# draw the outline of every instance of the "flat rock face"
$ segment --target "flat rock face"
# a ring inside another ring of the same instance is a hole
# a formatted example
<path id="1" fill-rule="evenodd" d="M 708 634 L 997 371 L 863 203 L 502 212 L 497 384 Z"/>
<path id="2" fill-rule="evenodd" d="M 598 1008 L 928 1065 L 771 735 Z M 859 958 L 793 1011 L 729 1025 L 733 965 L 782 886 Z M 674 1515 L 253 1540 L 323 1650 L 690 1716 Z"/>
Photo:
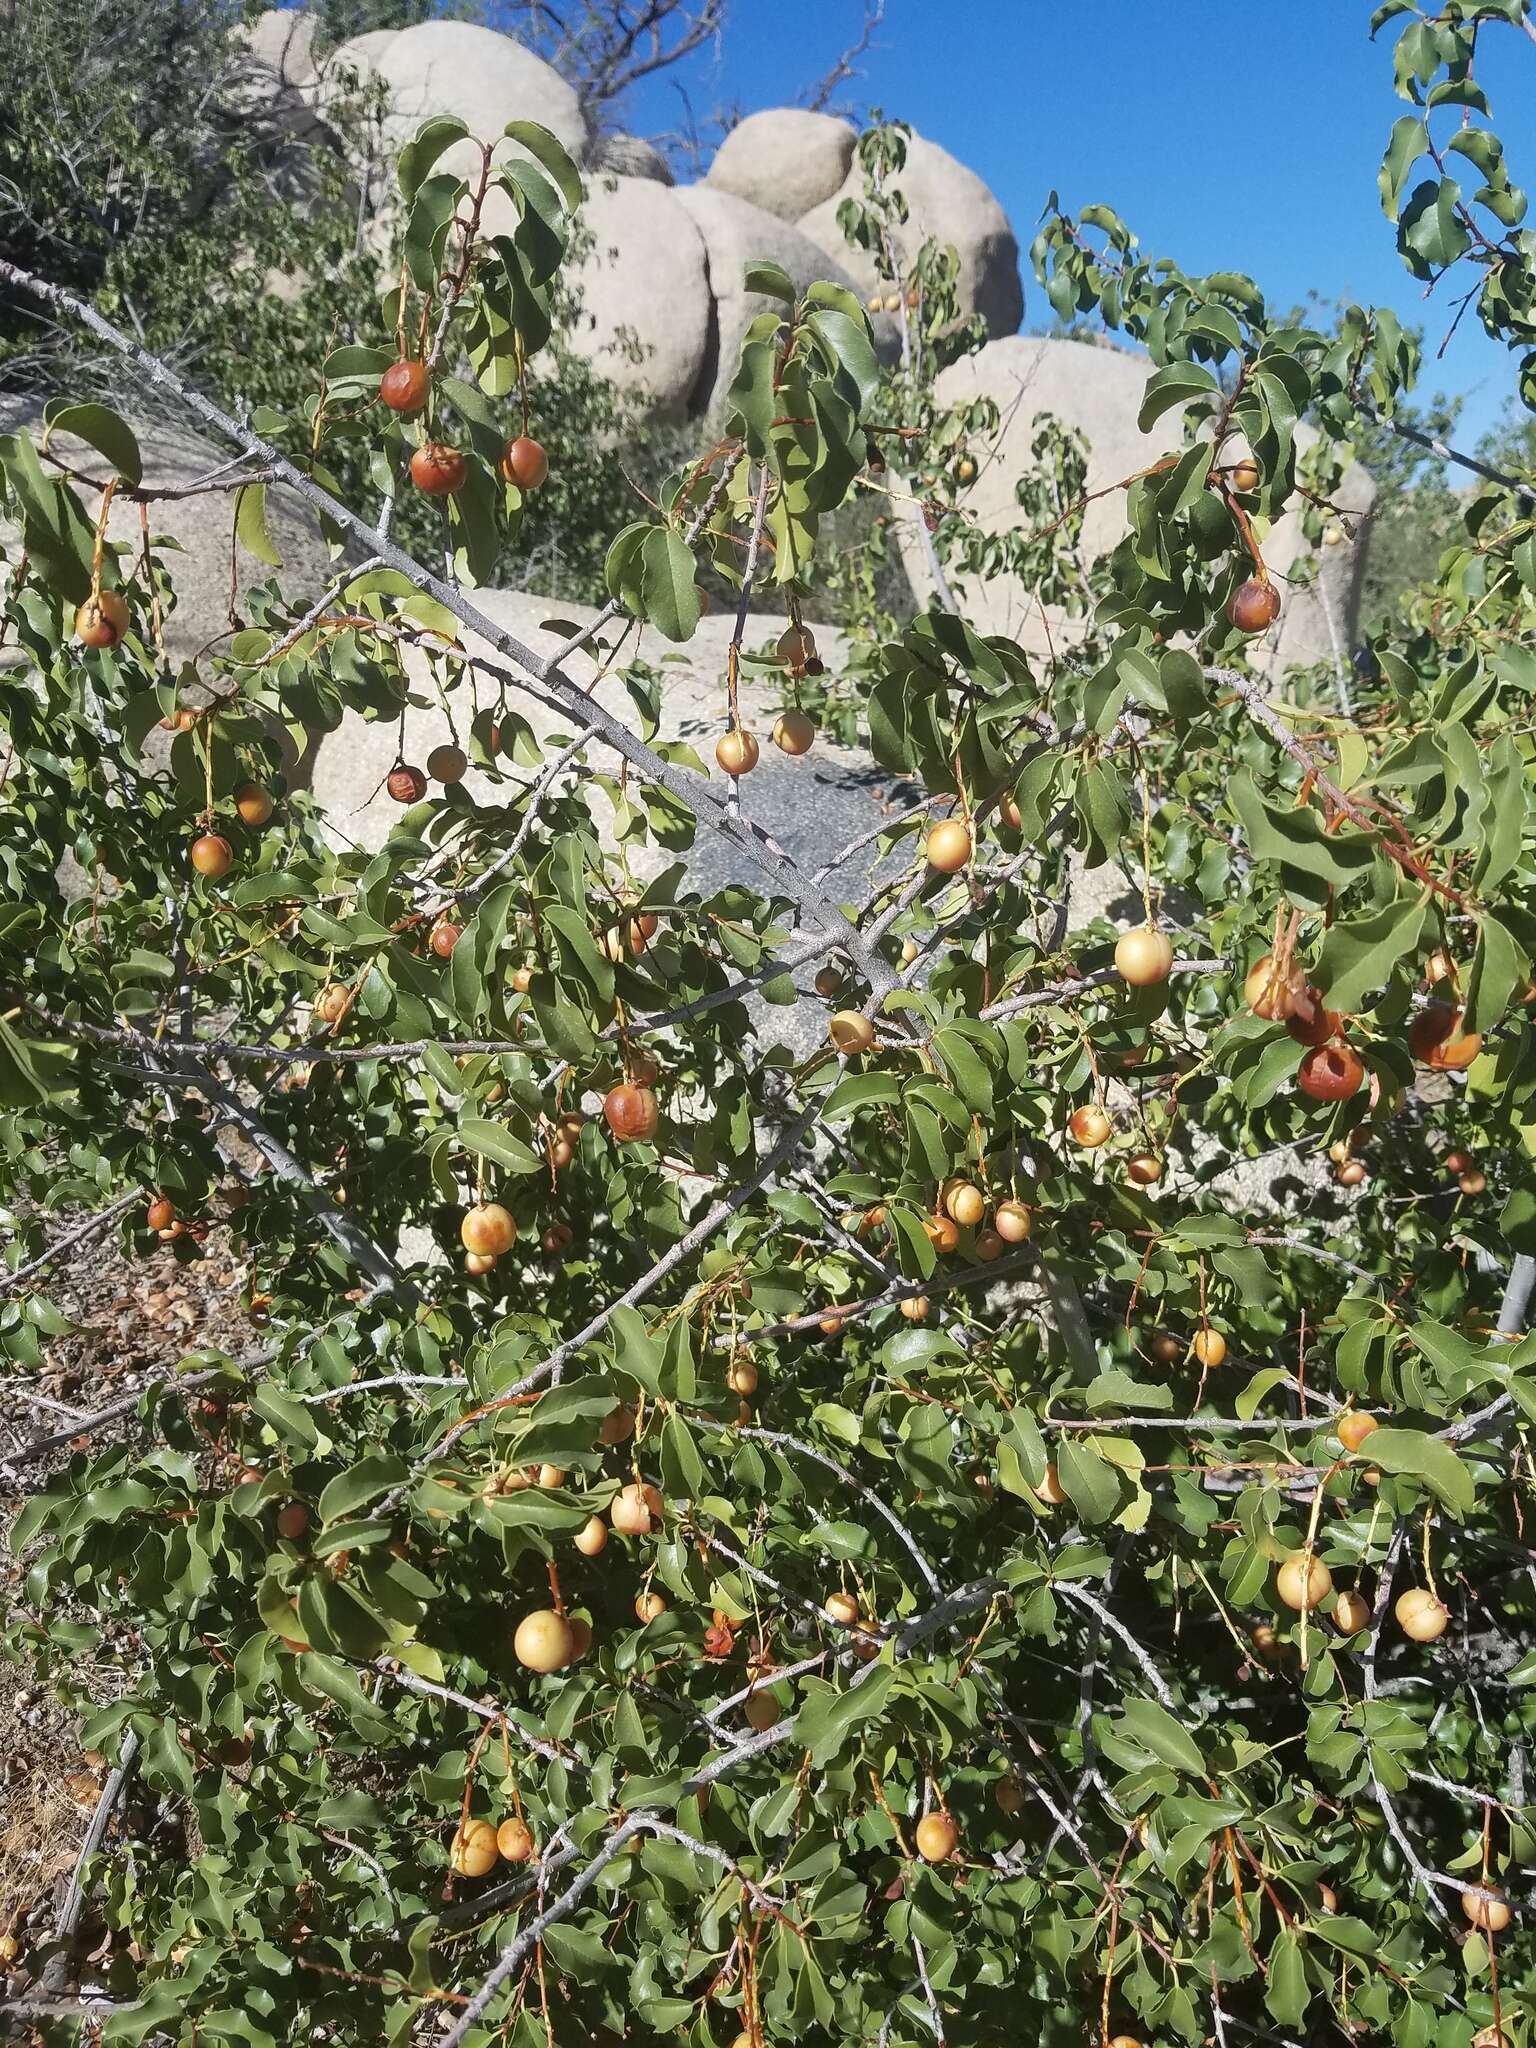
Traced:
<path id="1" fill-rule="evenodd" d="M 1125 493 L 1114 488 L 1179 443 L 1175 422 L 1164 419 L 1143 435 L 1136 422 L 1151 366 L 1141 354 L 1065 339 L 1013 336 L 988 342 L 978 354 L 953 363 L 937 380 L 937 395 L 943 405 L 989 397 L 998 407 L 1003 424 L 996 450 L 983 459 L 978 476 L 960 500 L 966 514 L 989 532 L 1015 531 L 1022 515 L 1014 494 L 1014 480 L 1032 464 L 1031 445 L 1040 414 L 1050 414 L 1082 433 L 1088 443 L 1087 491 L 1103 493 L 1085 508 L 1081 547 L 1086 561 L 1115 547 L 1125 531 Z M 1256 652 L 1278 667 L 1347 657 L 1355 627 L 1365 541 L 1364 517 L 1313 560 L 1295 515 L 1286 515 L 1265 539 L 1263 554 L 1283 594 L 1280 622 Z M 1048 632 L 1035 596 L 1016 579 L 998 576 L 963 591 L 968 614 L 986 630 L 1008 634 L 1038 653 L 1073 635 L 1073 624 L 1051 613 Z M 1344 510 L 1365 514 L 1375 495 L 1369 474 L 1357 465 L 1347 473 L 1336 499 Z M 921 599 L 932 586 L 920 538 L 909 519 L 901 535 L 903 558 Z"/>
<path id="2" fill-rule="evenodd" d="M 909 219 L 895 237 L 903 262 L 911 261 L 926 238 L 955 247 L 959 258 L 961 312 L 982 314 L 991 337 L 1015 335 L 1024 314 L 1018 243 L 1002 206 L 983 181 L 940 146 L 914 134 L 908 138 L 906 164 L 891 180 L 907 201 Z M 863 296 L 873 292 L 878 281 L 872 259 L 848 246 L 836 222 L 842 199 L 863 197 L 862 172 L 853 164 L 839 190 L 800 217 L 799 228 L 856 272 Z"/>
<path id="3" fill-rule="evenodd" d="M 848 123 L 824 114 L 783 107 L 750 114 L 728 134 L 710 165 L 707 184 L 746 200 L 787 221 L 795 221 L 840 190 L 852 164 L 857 137 Z"/>
<path id="4" fill-rule="evenodd" d="M 367 62 L 390 90 L 390 110 L 385 119 L 385 142 L 396 149 L 432 114 L 456 114 L 479 141 L 493 141 L 512 118 L 536 121 L 551 131 L 579 162 L 585 154 L 589 136 L 575 91 L 549 66 L 509 37 L 467 22 L 435 19 L 392 34 L 388 42 L 367 52 Z M 465 173 L 478 167 L 479 151 L 462 143 L 441 160 L 442 167 Z M 341 48 L 350 53 L 365 39 L 359 38 Z"/>
<path id="5" fill-rule="evenodd" d="M 708 416 L 716 411 L 735 374 L 742 340 L 753 318 L 779 303 L 761 294 L 747 292 L 743 283 L 745 265 L 761 258 L 781 265 L 799 290 L 820 279 L 859 289 L 847 267 L 792 225 L 738 197 L 704 184 L 679 188 L 676 196 L 700 234 L 707 250 L 709 283 L 714 305 L 713 329 L 689 411 Z M 876 340 L 889 348 L 894 334 L 889 322 L 876 321 Z"/>
<path id="6" fill-rule="evenodd" d="M 582 308 L 570 341 L 614 385 L 639 390 L 652 417 L 683 418 L 700 377 L 713 326 L 714 312 L 704 240 L 678 192 L 641 178 L 588 173 L 582 217 L 595 242 L 576 276 Z M 632 360 L 624 337 L 632 334 L 643 354 L 638 362 Z"/>

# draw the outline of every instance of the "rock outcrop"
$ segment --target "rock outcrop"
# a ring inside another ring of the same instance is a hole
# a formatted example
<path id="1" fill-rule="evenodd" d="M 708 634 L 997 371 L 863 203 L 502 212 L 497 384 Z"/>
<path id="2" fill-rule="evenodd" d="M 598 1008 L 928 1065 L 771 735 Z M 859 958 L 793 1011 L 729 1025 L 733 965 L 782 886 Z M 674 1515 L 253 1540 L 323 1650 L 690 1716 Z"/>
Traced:
<path id="1" fill-rule="evenodd" d="M 926 238 L 955 247 L 959 259 L 961 312 L 981 314 L 992 338 L 1015 334 L 1024 313 L 1018 244 L 1004 209 L 983 180 L 938 145 L 916 134 L 908 138 L 906 164 L 893 180 L 907 202 L 909 219 L 896 233 L 898 255 L 909 264 Z M 862 172 L 854 164 L 840 189 L 800 218 L 799 229 L 830 252 L 841 251 L 844 262 L 855 269 L 866 292 L 873 291 L 877 279 L 872 258 L 849 249 L 836 220 L 843 199 L 863 196 Z"/>
<path id="2" fill-rule="evenodd" d="M 984 453 L 977 478 L 962 496 L 963 511 L 988 532 L 1016 529 L 1020 518 L 1014 480 L 1031 465 L 1031 445 L 1039 415 L 1049 414 L 1081 432 L 1088 446 L 1086 491 L 1094 495 L 1084 511 L 1080 553 L 1088 560 L 1115 547 L 1125 530 L 1125 495 L 1114 488 L 1178 442 L 1174 423 L 1164 419 L 1145 435 L 1136 424 L 1151 366 L 1143 355 L 1130 350 L 1064 339 L 1013 336 L 989 342 L 979 353 L 955 362 L 937 379 L 937 397 L 948 405 L 986 397 L 997 406 L 1003 423 L 996 444 Z M 1263 645 L 1264 655 L 1279 666 L 1346 659 L 1354 636 L 1367 515 L 1375 493 L 1368 473 L 1356 464 L 1347 474 L 1335 501 L 1353 517 L 1315 561 L 1294 513 L 1281 520 L 1263 542 L 1266 561 L 1283 591 L 1281 620 Z M 1072 634 L 1071 623 L 1055 616 L 1043 620 L 1034 593 L 1012 578 L 996 575 L 965 590 L 967 612 L 987 630 L 1008 634 L 1040 652 Z M 925 597 L 932 582 L 921 537 L 910 520 L 901 532 L 903 556 L 916 592 Z"/>

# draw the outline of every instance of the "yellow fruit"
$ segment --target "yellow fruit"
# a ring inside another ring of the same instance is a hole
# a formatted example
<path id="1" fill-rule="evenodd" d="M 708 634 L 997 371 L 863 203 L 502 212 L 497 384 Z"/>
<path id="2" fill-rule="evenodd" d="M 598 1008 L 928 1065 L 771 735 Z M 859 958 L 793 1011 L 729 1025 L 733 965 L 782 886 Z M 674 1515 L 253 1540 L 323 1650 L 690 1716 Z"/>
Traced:
<path id="1" fill-rule="evenodd" d="M 558 1670 L 570 1662 L 574 1653 L 574 1640 L 570 1625 L 564 1617 L 548 1608 L 527 1614 L 518 1625 L 513 1642 L 514 1656 L 526 1668 L 544 1675 Z"/>
<path id="2" fill-rule="evenodd" d="M 1356 1635 L 1368 1625 L 1370 1618 L 1370 1608 L 1363 1595 L 1356 1591 L 1346 1591 L 1338 1596 L 1332 1615 L 1334 1625 L 1342 1635 Z"/>
<path id="3" fill-rule="evenodd" d="M 829 1595 L 824 1603 L 823 1612 L 831 1620 L 844 1626 L 853 1626 L 859 1619 L 859 1606 L 855 1597 L 843 1591 L 836 1591 Z"/>
<path id="4" fill-rule="evenodd" d="M 919 1854 L 926 1862 L 937 1863 L 945 1861 L 954 1853 L 959 1841 L 959 1830 L 951 1816 L 943 1812 L 931 1812 L 920 1819 L 915 1830 L 915 1842 Z"/>
<path id="5" fill-rule="evenodd" d="M 1135 987 L 1151 986 L 1167 979 L 1172 967 L 1175 951 L 1166 934 L 1150 925 L 1122 933 L 1116 945 L 1114 959 L 1116 970 L 1124 981 Z"/>
<path id="6" fill-rule="evenodd" d="M 450 1850 L 450 1866 L 456 1874 L 473 1878 L 485 1875 L 496 1864 L 498 1853 L 496 1832 L 487 1821 L 470 1820 L 455 1831 Z"/>
<path id="7" fill-rule="evenodd" d="M 516 1224 L 510 1213 L 500 1203 L 480 1203 L 464 1213 L 460 1228 L 461 1240 L 466 1250 L 484 1256 L 496 1256 L 509 1250 L 516 1241 Z"/>
<path id="8" fill-rule="evenodd" d="M 602 1551 L 608 1540 L 608 1527 L 599 1516 L 593 1515 L 573 1537 L 574 1546 L 585 1556 L 595 1556 Z"/>
<path id="9" fill-rule="evenodd" d="M 1035 1490 L 1041 1500 L 1052 1506 L 1065 1505 L 1069 1497 L 1062 1485 L 1056 1466 L 1048 1463 L 1042 1479 Z"/>
<path id="10" fill-rule="evenodd" d="M 1032 1218 L 1029 1210 L 1022 1202 L 1011 1199 L 999 1203 L 994 1218 L 994 1225 L 997 1235 L 1007 1243 L 1017 1243 L 1025 1241 L 1030 1235 L 1032 1227 Z"/>
<path id="11" fill-rule="evenodd" d="M 274 799 L 266 789 L 257 784 L 247 783 L 237 790 L 235 798 L 236 809 L 242 821 L 251 826 L 258 827 L 265 825 L 272 817 L 275 807 Z"/>
<path id="12" fill-rule="evenodd" d="M 1204 1369 L 1215 1369 L 1222 1364 L 1227 1354 L 1227 1341 L 1222 1333 L 1210 1327 L 1205 1327 L 1196 1332 L 1191 1347 L 1194 1358 Z"/>
<path id="13" fill-rule="evenodd" d="M 1444 1634 L 1450 1619 L 1449 1609 L 1432 1593 L 1424 1588 L 1411 1588 L 1399 1597 L 1394 1606 L 1394 1613 L 1399 1626 L 1410 1639 L 1424 1643 L 1432 1642 Z"/>
<path id="14" fill-rule="evenodd" d="M 925 851 L 928 864 L 940 873 L 954 873 L 965 867 L 972 855 L 972 841 L 970 831 L 960 819 L 947 819 L 934 826 L 928 834 Z"/>
<path id="15" fill-rule="evenodd" d="M 518 1863 L 530 1860 L 536 1851 L 532 1832 L 521 1818 L 512 1817 L 504 1821 L 496 1831 L 495 1844 L 501 1857 L 509 1863 Z"/>
<path id="16" fill-rule="evenodd" d="M 1107 1113 L 1098 1105 L 1086 1105 L 1073 1112 L 1069 1122 L 1069 1132 L 1074 1142 L 1084 1149 L 1097 1149 L 1107 1141 L 1111 1133 L 1111 1124 Z"/>
<path id="17" fill-rule="evenodd" d="M 1297 1611 L 1317 1608 L 1333 1588 L 1331 1573 L 1321 1559 L 1303 1552 L 1295 1552 L 1281 1563 L 1276 1575 L 1275 1592 L 1281 1603 Z"/>
<path id="18" fill-rule="evenodd" d="M 609 1510 L 609 1518 L 615 1532 L 631 1535 L 649 1534 L 654 1522 L 645 1487 L 639 1484 L 633 1483 L 624 1487 L 615 1498 Z"/>
<path id="19" fill-rule="evenodd" d="M 835 1013 L 828 1024 L 829 1038 L 834 1048 L 845 1057 L 865 1053 L 874 1046 L 875 1032 L 872 1023 L 859 1012 L 846 1010 Z"/>
<path id="20" fill-rule="evenodd" d="M 803 756 L 813 744 L 816 730 L 814 723 L 806 713 L 794 708 L 789 708 L 780 713 L 772 729 L 772 737 L 775 745 L 783 752 L 794 757 Z"/>
<path id="21" fill-rule="evenodd" d="M 759 1374 L 756 1366 L 748 1356 L 738 1356 L 731 1365 L 727 1374 L 727 1385 L 731 1391 L 741 1396 L 749 1396 L 755 1392 L 759 1383 Z"/>
<path id="22" fill-rule="evenodd" d="M 929 1299 L 920 1295 L 904 1298 L 900 1303 L 899 1312 L 903 1318 L 911 1322 L 921 1322 L 927 1319 L 930 1309 Z"/>
<path id="23" fill-rule="evenodd" d="M 1365 1441 L 1380 1426 L 1375 1416 L 1352 1411 L 1339 1419 L 1336 1432 L 1345 1449 L 1352 1453 L 1357 1452 Z"/>
<path id="24" fill-rule="evenodd" d="M 634 1612 L 642 1625 L 647 1625 L 658 1618 L 667 1611 L 667 1603 L 662 1596 L 654 1592 L 643 1592 L 635 1599 Z"/>
<path id="25" fill-rule="evenodd" d="M 961 1227 L 973 1227 L 981 1221 L 986 1209 L 985 1199 L 980 1190 L 970 1183 L 955 1182 L 950 1184 L 945 1196 L 945 1207 L 951 1219 Z"/>
<path id="26" fill-rule="evenodd" d="M 1483 1885 L 1480 1889 L 1492 1893 L 1491 1897 L 1482 1897 L 1466 1891 L 1461 1894 L 1461 1906 L 1466 1917 L 1473 1926 L 1484 1932 L 1501 1932 L 1510 1925 L 1512 1910 L 1506 1898 L 1492 1886 Z"/>
<path id="27" fill-rule="evenodd" d="M 1126 1165 L 1126 1177 L 1136 1186 L 1154 1186 L 1162 1177 L 1163 1163 L 1157 1156 L 1143 1151 L 1131 1156 Z"/>
<path id="28" fill-rule="evenodd" d="M 744 1705 L 744 1717 L 751 1728 L 763 1733 L 776 1725 L 782 1717 L 782 1708 L 779 1701 L 771 1691 L 757 1690 L 750 1694 Z"/>

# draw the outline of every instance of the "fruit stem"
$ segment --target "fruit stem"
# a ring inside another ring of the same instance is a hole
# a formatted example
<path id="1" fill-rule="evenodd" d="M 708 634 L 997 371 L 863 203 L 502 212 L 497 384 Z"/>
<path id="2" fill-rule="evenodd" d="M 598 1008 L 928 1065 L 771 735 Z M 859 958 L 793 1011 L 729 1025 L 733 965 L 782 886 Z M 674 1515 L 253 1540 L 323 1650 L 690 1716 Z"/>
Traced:
<path id="1" fill-rule="evenodd" d="M 555 1612 L 563 1617 L 565 1609 L 560 1587 L 558 1568 L 557 1562 L 552 1558 L 548 1563 L 548 1576 L 552 1602 Z"/>
<path id="2" fill-rule="evenodd" d="M 1426 1586 L 1434 1598 L 1438 1601 L 1440 1597 L 1432 1566 L 1430 1541 L 1432 1510 L 1432 1504 L 1426 1500 L 1422 1531 L 1422 1559 Z"/>

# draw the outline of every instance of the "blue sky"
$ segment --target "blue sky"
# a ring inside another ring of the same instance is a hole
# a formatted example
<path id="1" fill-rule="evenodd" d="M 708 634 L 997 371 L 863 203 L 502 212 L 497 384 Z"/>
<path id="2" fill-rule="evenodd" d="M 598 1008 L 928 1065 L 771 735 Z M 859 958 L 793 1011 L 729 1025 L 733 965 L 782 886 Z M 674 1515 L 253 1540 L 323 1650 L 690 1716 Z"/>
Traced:
<path id="1" fill-rule="evenodd" d="M 1023 248 L 1052 187 L 1071 210 L 1098 199 L 1120 210 L 1149 252 L 1170 255 L 1188 269 L 1246 268 L 1278 307 L 1301 302 L 1309 291 L 1386 305 L 1425 330 L 1427 355 L 1439 345 L 1454 309 L 1403 270 L 1377 196 L 1376 173 L 1392 122 L 1406 107 L 1393 93 L 1389 30 L 1369 41 L 1367 0 L 886 0 L 886 21 L 850 96 L 902 117 L 976 170 L 1004 202 Z M 749 110 L 790 101 L 853 38 L 863 0 L 734 0 L 720 61 L 690 65 L 689 89 L 700 114 L 717 100 Z M 1517 181 L 1536 189 L 1536 44 L 1508 27 L 1485 29 L 1477 67 Z M 1441 363 L 1427 362 L 1419 392 L 1442 388 L 1466 399 L 1458 438 L 1469 442 L 1492 424 L 1515 385 L 1510 361 L 1468 313 Z M 627 112 L 640 133 L 675 127 L 681 102 L 664 77 L 636 91 Z M 1049 313 L 1029 273 L 1025 255 L 1026 323 Z"/>

